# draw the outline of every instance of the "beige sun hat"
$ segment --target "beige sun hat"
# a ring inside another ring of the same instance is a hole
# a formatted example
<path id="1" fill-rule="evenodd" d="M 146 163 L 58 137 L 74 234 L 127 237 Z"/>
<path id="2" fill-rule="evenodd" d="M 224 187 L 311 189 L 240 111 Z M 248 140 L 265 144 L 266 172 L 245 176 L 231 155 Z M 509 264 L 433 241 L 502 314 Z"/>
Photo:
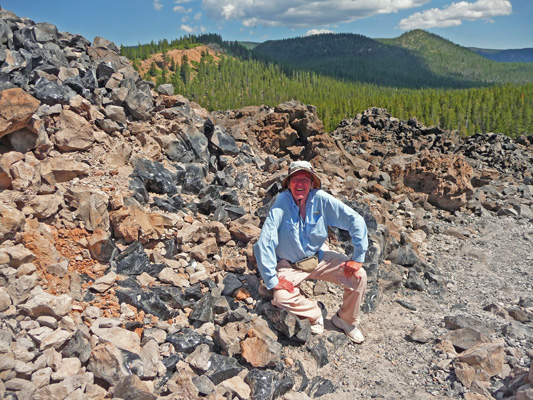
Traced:
<path id="1" fill-rule="evenodd" d="M 319 178 L 309 162 L 307 161 L 295 161 L 290 163 L 288 175 L 282 182 L 282 187 L 287 188 L 288 186 L 289 178 L 295 173 L 302 170 L 306 171 L 310 173 L 313 179 L 314 183 L 314 188 L 319 189 L 321 188 L 321 182 Z"/>

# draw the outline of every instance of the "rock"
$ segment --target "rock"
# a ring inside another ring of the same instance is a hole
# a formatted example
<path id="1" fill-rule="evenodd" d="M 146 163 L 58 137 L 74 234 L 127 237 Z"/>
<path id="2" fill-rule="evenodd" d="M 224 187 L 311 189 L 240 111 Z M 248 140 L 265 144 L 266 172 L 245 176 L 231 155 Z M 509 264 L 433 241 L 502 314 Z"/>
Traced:
<path id="1" fill-rule="evenodd" d="M 261 231 L 260 228 L 250 224 L 244 224 L 244 225 L 236 223 L 232 223 L 229 229 L 233 239 L 240 242 L 247 243 L 252 240 L 258 238 Z"/>
<path id="2" fill-rule="evenodd" d="M 520 323 L 516 321 L 512 321 L 504 327 L 502 331 L 503 334 L 509 337 L 514 338 L 521 340 L 525 339 L 530 340 L 533 336 L 533 328 L 530 327 L 524 324 Z"/>
<path id="3" fill-rule="evenodd" d="M 12 267 L 17 268 L 24 264 L 33 262 L 36 258 L 34 254 L 29 250 L 22 245 L 16 245 L 16 246 L 5 248 L 4 247 L 3 252 L 8 258 L 4 261 Z"/>
<path id="4" fill-rule="evenodd" d="M 249 385 L 245 383 L 243 379 L 239 375 L 234 377 L 226 380 L 221 383 L 217 386 L 222 388 L 231 392 L 233 396 L 236 396 L 241 399 L 249 399 L 251 394 L 251 390 Z"/>
<path id="5" fill-rule="evenodd" d="M 88 248 L 90 252 L 92 257 L 99 261 L 104 262 L 108 262 L 115 257 L 118 253 L 118 249 L 112 240 L 110 233 L 101 229 L 96 229 L 88 239 Z"/>
<path id="6" fill-rule="evenodd" d="M 115 272 L 111 272 L 102 277 L 97 279 L 90 287 L 90 289 L 96 291 L 100 293 L 102 293 L 106 291 L 113 286 L 117 278 L 117 274 Z"/>
<path id="7" fill-rule="evenodd" d="M 37 277 L 35 273 L 31 275 L 25 275 L 20 277 L 14 281 L 8 286 L 7 290 L 11 298 L 13 305 L 17 305 L 27 300 L 30 296 L 32 291 L 37 284 Z"/>
<path id="8" fill-rule="evenodd" d="M 224 277 L 223 282 L 224 287 L 222 291 L 222 295 L 227 296 L 231 296 L 235 291 L 236 290 L 242 287 L 243 285 L 239 279 L 235 274 L 229 273 Z"/>
<path id="9" fill-rule="evenodd" d="M 189 363 L 193 367 L 203 372 L 207 371 L 209 364 L 209 359 L 211 355 L 211 352 L 208 345 L 204 344 L 201 344 L 190 354 L 186 357 L 185 361 Z"/>
<path id="10" fill-rule="evenodd" d="M 309 319 L 301 320 L 292 314 L 288 313 L 287 311 L 274 306 L 270 306 L 265 308 L 264 312 L 267 318 L 275 329 L 282 333 L 288 338 L 301 343 L 305 343 L 311 338 L 310 326 Z"/>
<path id="11" fill-rule="evenodd" d="M 254 367 L 262 367 L 273 366 L 280 361 L 282 345 L 272 338 L 265 335 L 258 334 L 259 332 L 255 331 L 252 336 L 240 342 L 241 352 L 244 359 Z"/>
<path id="12" fill-rule="evenodd" d="M 205 395 L 207 395 L 211 393 L 215 390 L 215 386 L 213 382 L 206 376 L 205 375 L 201 375 L 201 376 L 194 377 L 193 376 L 192 381 L 197 388 L 200 394 Z"/>
<path id="13" fill-rule="evenodd" d="M 11 306 L 12 302 L 8 292 L 7 292 L 6 288 L 0 287 L 0 312 L 5 310 Z"/>
<path id="14" fill-rule="evenodd" d="M 174 90 L 173 85 L 169 83 L 170 84 L 165 84 L 158 86 L 157 91 L 160 94 L 169 96 L 173 96 L 174 94 Z"/>
<path id="15" fill-rule="evenodd" d="M 31 381 L 34 385 L 36 389 L 38 389 L 49 385 L 51 377 L 52 371 L 53 370 L 49 367 L 45 367 L 45 368 L 38 370 L 33 373 L 31 377 Z"/>
<path id="16" fill-rule="evenodd" d="M 194 321 L 199 321 L 203 323 L 208 322 L 214 322 L 214 308 L 215 300 L 211 293 L 206 293 L 206 295 L 201 298 L 197 303 L 195 303 L 192 309 L 192 313 L 190 315 L 190 319 Z"/>
<path id="17" fill-rule="evenodd" d="M 90 358 L 87 366 L 87 370 L 93 373 L 95 377 L 103 380 L 111 385 L 116 385 L 120 380 L 122 378 L 130 375 L 124 364 L 124 358 L 118 349 L 110 343 L 101 343 L 103 344 L 98 344 L 92 349 Z"/>
<path id="18" fill-rule="evenodd" d="M 212 354 L 209 360 L 210 364 L 206 374 L 216 386 L 217 385 L 227 379 L 234 377 L 240 373 L 244 368 L 240 365 L 236 359 L 229 357 L 217 354 Z"/>
<path id="19" fill-rule="evenodd" d="M 201 243 L 192 248 L 190 251 L 191 258 L 200 262 L 206 261 L 208 257 L 218 253 L 219 249 L 215 238 L 210 237 Z"/>
<path id="20" fill-rule="evenodd" d="M 136 205 L 130 205 L 119 210 L 109 212 L 110 218 L 114 231 L 116 235 L 123 238 L 128 243 L 139 241 L 144 244 L 150 240 L 158 240 L 164 237 L 165 229 L 172 226 L 172 221 L 160 214 L 146 212 Z"/>
<path id="21" fill-rule="evenodd" d="M 59 131 L 54 135 L 53 140 L 54 144 L 62 151 L 84 151 L 91 148 L 95 140 L 93 128 L 90 125 L 84 118 L 70 110 L 63 110 L 60 115 Z"/>
<path id="22" fill-rule="evenodd" d="M 58 103 L 63 104 L 68 104 L 72 97 L 76 96 L 76 92 L 69 87 L 62 85 L 57 82 L 53 82 L 41 76 L 37 81 L 34 88 L 34 96 L 42 102 L 46 104 L 51 105 Z"/>
<path id="23" fill-rule="evenodd" d="M 182 352 L 187 354 L 191 353 L 200 345 L 205 344 L 212 348 L 213 342 L 211 338 L 206 336 L 203 336 L 196 332 L 188 329 L 189 330 L 184 330 L 180 333 L 168 335 L 166 341 L 172 344 L 177 352 Z"/>
<path id="24" fill-rule="evenodd" d="M 189 281 L 181 275 L 177 274 L 172 268 L 165 268 L 159 273 L 158 278 L 161 282 L 170 284 L 177 287 L 185 287 L 189 285 Z"/>
<path id="25" fill-rule="evenodd" d="M 0 137 L 1 137 L 26 127 L 32 116 L 37 110 L 39 106 L 39 101 L 23 90 L 19 88 L 15 88 L 11 89 L 7 89 L 0 92 Z"/>
<path id="26" fill-rule="evenodd" d="M 35 319 L 44 315 L 49 315 L 58 319 L 68 314 L 72 308 L 72 299 L 66 294 L 55 296 L 49 294 L 45 292 L 39 287 L 38 287 L 32 291 L 30 300 L 21 306 L 21 309 L 31 317 Z"/>
<path id="27" fill-rule="evenodd" d="M 327 394 L 334 393 L 337 389 L 333 383 L 333 382 L 325 378 L 319 376 L 315 376 L 311 381 L 307 390 L 307 393 L 311 398 L 320 397 Z"/>
<path id="28" fill-rule="evenodd" d="M 487 336 L 489 336 L 493 333 L 493 329 L 487 324 L 477 319 L 471 317 L 463 316 L 445 316 L 444 320 L 446 329 L 455 330 L 455 329 L 468 328 L 474 329 L 479 332 Z"/>
<path id="29" fill-rule="evenodd" d="M 270 370 L 252 369 L 246 376 L 244 380 L 250 386 L 251 392 L 251 398 L 256 399 L 273 399 L 282 396 L 290 390 L 291 390 L 294 385 L 294 379 L 290 374 L 282 375 Z"/>
<path id="30" fill-rule="evenodd" d="M 57 349 L 61 348 L 68 340 L 72 337 L 73 333 L 62 329 L 57 329 L 43 339 L 40 344 L 40 349 L 45 350 L 50 348 Z"/>
<path id="31" fill-rule="evenodd" d="M 455 361 L 467 364 L 474 368 L 476 371 L 483 370 L 491 377 L 497 375 L 502 371 L 504 363 L 504 348 L 502 342 L 494 342 L 490 343 L 483 343 L 476 345 L 460 354 Z"/>
<path id="32" fill-rule="evenodd" d="M 150 340 L 144 345 L 139 354 L 143 365 L 143 373 L 142 377 L 151 379 L 157 377 L 159 364 L 159 346 L 155 340 Z"/>
<path id="33" fill-rule="evenodd" d="M 17 232 L 23 228 L 25 224 L 25 220 L 24 215 L 14 207 L 4 204 L 0 204 L 0 242 L 13 238 Z"/>
<path id="34" fill-rule="evenodd" d="M 409 334 L 408 337 L 409 335 L 410 340 L 421 343 L 426 343 L 433 339 L 433 334 L 428 330 L 424 328 L 417 325 L 412 330 Z"/>
<path id="35" fill-rule="evenodd" d="M 110 226 L 108 207 L 109 201 L 108 196 L 101 192 L 93 190 L 87 197 L 78 199 L 76 214 L 76 217 L 82 221 L 84 226 L 88 231 L 93 232 L 98 229 L 108 231 Z M 75 205 L 71 203 L 71 207 L 75 207 Z"/>
<path id="36" fill-rule="evenodd" d="M 227 355 L 232 356 L 236 354 L 240 354 L 241 350 L 240 343 L 245 338 L 248 331 L 248 328 L 244 322 L 240 321 L 233 321 L 235 322 L 230 322 L 223 326 L 217 326 L 215 332 L 214 339 L 217 343 Z"/>
<path id="37" fill-rule="evenodd" d="M 120 379 L 113 393 L 113 397 L 128 400 L 156 400 L 158 397 L 150 392 L 150 390 L 146 384 L 137 377 L 139 376 L 131 375 L 130 376 L 126 376 Z"/>
<path id="38" fill-rule="evenodd" d="M 231 155 L 235 156 L 240 152 L 239 148 L 233 137 L 226 132 L 223 128 L 217 125 L 212 130 L 206 128 L 207 122 L 204 126 L 204 131 L 209 140 L 210 144 L 218 154 L 227 155 Z"/>
<path id="39" fill-rule="evenodd" d="M 134 175 L 141 179 L 146 189 L 150 192 L 161 194 L 173 195 L 177 193 L 177 188 L 175 185 L 175 179 L 171 173 L 171 172 L 164 168 L 162 164 L 156 161 L 152 162 L 146 159 L 137 158 L 134 161 L 135 168 Z"/>
<path id="40" fill-rule="evenodd" d="M 100 318 L 94 322 L 91 327 L 91 331 L 101 339 L 113 344 L 116 348 L 128 351 L 138 355 L 141 349 L 139 336 L 135 333 L 119 327 L 118 326 L 107 328 L 109 327 L 103 327 L 107 324 L 106 318 Z"/>
<path id="41" fill-rule="evenodd" d="M 306 347 L 313 357 L 317 363 L 317 368 L 321 368 L 328 364 L 329 362 L 327 349 L 323 340 L 320 338 L 316 341 L 312 341 L 307 343 Z"/>
<path id="42" fill-rule="evenodd" d="M 407 244 L 396 249 L 391 252 L 386 258 L 395 264 L 409 267 L 415 265 L 419 262 L 419 258 L 411 244 Z"/>
<path id="43" fill-rule="evenodd" d="M 490 342 L 490 340 L 484 335 L 478 331 L 471 328 L 462 328 L 460 329 L 454 330 L 446 334 L 443 339 L 451 341 L 456 349 L 459 351 L 463 351 L 471 348 L 477 345 Z"/>
<path id="44" fill-rule="evenodd" d="M 52 379 L 56 381 L 60 381 L 65 379 L 70 376 L 76 376 L 80 374 L 81 368 L 81 361 L 77 358 L 63 358 L 60 368 L 55 372 L 52 373 Z"/>
<path id="45" fill-rule="evenodd" d="M 51 185 L 61 182 L 69 181 L 79 176 L 88 175 L 90 168 L 90 166 L 84 163 L 74 161 L 62 156 L 58 157 L 48 158 L 41 163 L 41 175 L 43 179 Z"/>
<path id="46" fill-rule="evenodd" d="M 79 359 L 82 363 L 86 363 L 91 355 L 91 345 L 89 342 L 89 337 L 80 330 L 77 330 L 68 342 L 66 346 L 61 350 L 61 354 L 65 357 L 69 358 L 75 357 Z"/>

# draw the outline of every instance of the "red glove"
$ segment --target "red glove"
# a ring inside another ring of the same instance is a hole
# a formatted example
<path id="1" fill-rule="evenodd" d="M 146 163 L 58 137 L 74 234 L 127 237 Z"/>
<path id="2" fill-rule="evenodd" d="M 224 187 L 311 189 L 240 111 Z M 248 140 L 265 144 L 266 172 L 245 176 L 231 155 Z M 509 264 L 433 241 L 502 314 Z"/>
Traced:
<path id="1" fill-rule="evenodd" d="M 294 293 L 294 287 L 293 283 L 289 281 L 282 276 L 281 277 L 280 275 L 278 284 L 274 287 L 274 290 L 286 290 L 290 293 Z"/>
<path id="2" fill-rule="evenodd" d="M 362 267 L 362 263 L 350 260 L 342 263 L 340 265 L 341 268 L 344 268 L 344 274 L 348 279 L 352 276 L 356 276 L 356 274 Z"/>

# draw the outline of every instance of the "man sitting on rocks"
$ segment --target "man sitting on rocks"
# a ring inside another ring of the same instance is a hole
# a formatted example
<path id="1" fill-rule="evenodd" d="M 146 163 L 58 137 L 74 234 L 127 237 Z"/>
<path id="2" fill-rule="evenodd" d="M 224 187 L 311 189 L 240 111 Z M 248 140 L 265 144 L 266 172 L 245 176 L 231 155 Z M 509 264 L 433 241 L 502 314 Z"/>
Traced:
<path id="1" fill-rule="evenodd" d="M 321 334 L 324 329 L 324 322 L 321 308 L 322 304 L 301 294 L 298 286 L 306 279 L 320 279 L 340 285 L 344 288 L 343 304 L 331 320 L 334 326 L 344 331 L 346 335 L 356 343 L 364 342 L 364 337 L 358 328 L 359 314 L 367 283 L 366 271 L 361 267 L 368 246 L 367 229 L 364 220 L 358 213 L 321 189 L 321 181 L 308 161 L 297 161 L 290 164 L 289 173 L 282 183 L 284 189 L 277 197 L 265 221 L 259 238 L 254 247 L 254 252 L 261 275 L 267 288 L 275 290 L 272 304 L 285 309 L 300 318 L 310 319 L 312 334 Z M 324 249 L 323 246 L 328 236 L 328 225 L 349 231 L 354 248 L 352 261 L 346 255 Z"/>

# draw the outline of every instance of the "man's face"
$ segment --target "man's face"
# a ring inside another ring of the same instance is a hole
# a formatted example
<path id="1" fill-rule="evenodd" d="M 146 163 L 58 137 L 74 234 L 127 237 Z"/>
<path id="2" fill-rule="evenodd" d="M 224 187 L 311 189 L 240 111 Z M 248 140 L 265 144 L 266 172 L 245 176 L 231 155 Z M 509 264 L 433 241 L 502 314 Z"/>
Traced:
<path id="1" fill-rule="evenodd" d="M 312 176 L 309 172 L 305 171 L 298 171 L 290 177 L 289 182 L 289 188 L 296 202 L 305 201 L 313 185 L 313 181 Z"/>

